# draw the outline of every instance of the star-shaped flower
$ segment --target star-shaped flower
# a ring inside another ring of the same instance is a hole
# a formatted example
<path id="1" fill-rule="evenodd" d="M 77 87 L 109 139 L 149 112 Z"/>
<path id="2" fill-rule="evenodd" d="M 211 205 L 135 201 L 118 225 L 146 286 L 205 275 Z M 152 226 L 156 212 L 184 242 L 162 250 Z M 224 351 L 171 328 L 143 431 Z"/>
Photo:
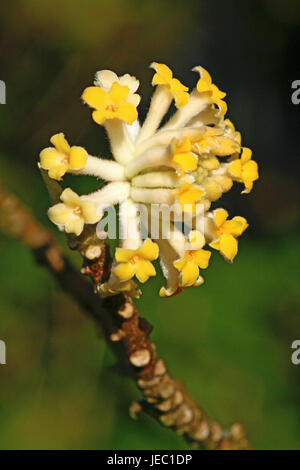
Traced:
<path id="1" fill-rule="evenodd" d="M 253 182 L 259 178 L 258 171 L 258 166 L 256 162 L 251 159 L 252 153 L 250 149 L 245 147 L 242 153 L 241 158 L 233 161 L 230 165 L 228 170 L 233 177 L 238 181 L 244 183 L 245 188 L 243 192 L 247 194 L 250 193 L 253 187 Z"/>
<path id="2" fill-rule="evenodd" d="M 77 171 L 82 169 L 86 165 L 88 154 L 84 148 L 76 146 L 70 146 L 62 132 L 51 136 L 50 142 L 55 146 L 43 149 L 40 153 L 40 167 L 45 170 L 48 170 L 49 177 L 57 180 L 61 180 L 63 175 L 69 170 Z"/>
<path id="3" fill-rule="evenodd" d="M 199 232 L 194 230 L 189 233 L 190 250 L 189 248 L 183 257 L 177 260 L 174 263 L 175 268 L 181 273 L 181 287 L 189 287 L 202 284 L 204 282 L 202 277 L 199 274 L 199 268 L 206 269 L 208 266 L 211 254 L 209 251 L 202 249 L 205 244 L 205 237 Z"/>
<path id="4" fill-rule="evenodd" d="M 210 244 L 211 247 L 215 249 L 220 251 L 223 256 L 229 261 L 233 261 L 238 251 L 238 243 L 236 239 L 247 229 L 248 225 L 247 220 L 243 217 L 237 216 L 230 220 L 227 220 L 228 216 L 228 212 L 223 209 L 216 209 L 213 213 L 213 218 L 216 226 L 216 230 L 214 240 Z"/>
<path id="5" fill-rule="evenodd" d="M 128 96 L 130 91 L 128 86 L 123 86 L 116 82 L 113 82 L 109 92 L 96 86 L 86 88 L 82 95 L 82 99 L 91 107 L 95 109 L 92 115 L 95 122 L 102 125 L 107 120 L 118 119 L 131 125 L 137 118 L 137 110 L 133 103 L 127 101 Z"/>
<path id="6" fill-rule="evenodd" d="M 159 250 L 158 245 L 148 238 L 139 249 L 135 250 L 120 248 L 116 248 L 115 258 L 118 264 L 113 270 L 113 274 L 121 281 L 127 281 L 135 275 L 139 281 L 143 283 L 147 281 L 152 276 L 156 275 L 155 269 L 151 262 L 152 261 L 158 258 Z"/>
<path id="7" fill-rule="evenodd" d="M 48 211 L 48 215 L 51 221 L 66 231 L 66 233 L 73 233 L 78 236 L 82 233 L 85 224 L 94 224 L 98 222 L 101 217 L 97 212 L 97 207 L 93 202 L 85 201 L 69 188 L 66 188 L 62 193 L 60 197 L 62 203 L 59 203 L 51 207 Z"/>

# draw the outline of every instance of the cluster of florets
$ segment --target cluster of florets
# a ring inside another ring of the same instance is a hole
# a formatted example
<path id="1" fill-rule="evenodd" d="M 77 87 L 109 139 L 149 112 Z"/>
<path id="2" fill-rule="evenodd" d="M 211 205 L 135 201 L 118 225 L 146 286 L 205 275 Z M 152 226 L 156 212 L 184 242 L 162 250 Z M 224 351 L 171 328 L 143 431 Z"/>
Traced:
<path id="1" fill-rule="evenodd" d="M 118 77 L 114 72 L 106 70 L 97 72 L 94 85 L 85 89 L 82 95 L 83 101 L 93 109 L 92 116 L 96 123 L 104 126 L 110 141 L 113 160 L 92 156 L 82 147 L 70 146 L 62 133 L 56 134 L 50 139 L 53 146 L 45 149 L 40 153 L 40 167 L 48 172 L 49 177 L 59 181 L 67 172 L 76 175 L 92 175 L 107 182 L 98 191 L 80 197 L 70 188 L 65 189 L 60 196 L 61 202 L 50 208 L 47 214 L 60 230 L 80 236 L 86 224 L 98 224 L 103 219 L 106 209 L 120 204 L 118 216 L 123 235 L 115 252 L 110 278 L 101 288 L 103 295 L 111 295 L 121 292 L 137 297 L 140 292 L 133 278 L 143 283 L 157 273 L 152 261 L 159 259 L 167 283 L 160 290 L 160 295 L 166 297 L 176 294 L 186 287 L 199 286 L 204 282 L 199 270 L 207 268 L 212 252 L 205 245 L 219 251 L 227 261 L 232 262 L 238 251 L 237 239 L 248 226 L 245 218 L 237 216 L 230 219 L 226 209 L 210 207 L 237 182 L 244 186 L 243 193 L 249 193 L 258 177 L 257 163 L 251 159 L 251 149 L 241 146 L 241 136 L 230 120 L 224 118 L 228 107 L 223 99 L 227 96 L 214 85 L 208 72 L 201 67 L 193 68 L 201 76 L 192 92 L 177 79 L 173 77 L 172 71 L 164 64 L 154 63 L 150 66 L 155 70 L 152 82 L 155 89 L 147 116 L 143 124 L 139 123 L 137 109 L 141 97 L 136 93 L 140 81 L 128 74 Z M 177 109 L 168 121 L 159 127 L 173 100 Z M 170 208 L 171 212 L 165 218 L 163 210 L 157 210 L 157 206 Z M 148 214 L 141 219 L 140 205 L 144 205 Z"/>

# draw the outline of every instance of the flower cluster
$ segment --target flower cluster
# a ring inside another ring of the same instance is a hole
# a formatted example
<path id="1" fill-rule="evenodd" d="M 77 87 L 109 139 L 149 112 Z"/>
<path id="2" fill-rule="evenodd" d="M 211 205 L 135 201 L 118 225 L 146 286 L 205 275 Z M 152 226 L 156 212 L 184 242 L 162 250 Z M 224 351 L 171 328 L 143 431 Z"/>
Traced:
<path id="1" fill-rule="evenodd" d="M 118 77 L 113 71 L 105 70 L 96 73 L 94 85 L 85 89 L 82 95 L 83 102 L 93 109 L 92 118 L 98 124 L 104 126 L 109 139 L 114 160 L 92 156 L 82 147 L 70 146 L 62 133 L 54 135 L 51 139 L 53 146 L 45 149 L 40 153 L 40 167 L 48 172 L 49 177 L 59 181 L 67 172 L 76 175 L 90 174 L 107 182 L 96 191 L 80 197 L 68 187 L 60 194 L 61 202 L 50 208 L 48 214 L 52 222 L 62 230 L 80 236 L 86 224 L 95 224 L 103 219 L 106 208 L 119 204 L 119 224 L 126 236 L 120 237 L 120 246 L 116 249 L 110 277 L 106 283 L 100 286 L 103 295 L 111 295 L 121 292 L 138 297 L 139 291 L 133 277 L 142 283 L 157 274 L 153 262 L 158 258 L 167 284 L 160 289 L 160 295 L 166 297 L 176 294 L 186 287 L 200 286 L 204 281 L 199 271 L 207 268 L 212 252 L 205 245 L 220 252 L 227 261 L 232 262 L 238 251 L 237 239 L 248 226 L 246 219 L 239 216 L 230 219 L 226 209 L 211 207 L 236 181 L 244 186 L 243 193 L 249 193 L 258 177 L 257 163 L 251 159 L 252 151 L 241 144 L 241 136 L 229 119 L 225 119 L 227 106 L 224 100 L 226 94 L 213 84 L 210 74 L 200 66 L 192 69 L 200 76 L 192 92 L 177 79 L 167 65 L 154 63 L 150 66 L 156 71 L 151 82 L 155 88 L 146 119 L 141 126 L 138 117 L 137 108 L 141 97 L 136 93 L 140 81 L 128 74 Z M 162 211 L 155 212 L 153 208 L 161 205 L 171 208 L 171 214 L 167 224 Z M 176 109 L 170 119 L 161 126 L 162 121 L 173 101 Z M 142 203 L 147 208 L 147 214 L 141 222 L 139 207 Z M 154 218 L 158 229 L 154 235 L 151 227 Z M 167 225 L 167 236 L 162 234 Z"/>

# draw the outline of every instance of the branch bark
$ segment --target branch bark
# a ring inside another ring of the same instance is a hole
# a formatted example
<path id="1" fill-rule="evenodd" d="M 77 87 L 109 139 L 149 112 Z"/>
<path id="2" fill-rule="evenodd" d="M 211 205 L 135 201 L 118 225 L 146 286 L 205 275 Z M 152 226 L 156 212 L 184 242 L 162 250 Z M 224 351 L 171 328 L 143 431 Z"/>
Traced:
<path id="1" fill-rule="evenodd" d="M 249 445 L 242 426 L 237 422 L 228 430 L 224 430 L 220 424 L 211 419 L 189 394 L 182 383 L 170 375 L 164 361 L 157 354 L 156 346 L 150 339 L 152 327 L 147 320 L 141 318 L 131 298 L 121 295 L 103 299 L 97 294 L 98 283 L 105 281 L 109 274 L 111 262 L 108 246 L 98 240 L 98 246 L 94 241 L 92 235 L 87 234 L 79 239 L 70 240 L 70 247 L 79 251 L 83 257 L 82 273 L 90 277 L 94 284 L 89 283 L 71 266 L 51 233 L 38 223 L 27 208 L 22 205 L 15 196 L 8 194 L 0 185 L 0 229 L 24 244 L 32 251 L 38 263 L 46 267 L 57 280 L 64 291 L 69 293 L 92 318 L 97 326 L 101 328 L 108 343 L 129 375 L 134 380 L 142 395 L 141 401 L 133 403 L 130 408 L 131 417 L 136 417 L 139 412 L 143 411 L 155 418 L 161 424 L 184 436 L 190 444 L 203 449 L 248 449 Z"/>

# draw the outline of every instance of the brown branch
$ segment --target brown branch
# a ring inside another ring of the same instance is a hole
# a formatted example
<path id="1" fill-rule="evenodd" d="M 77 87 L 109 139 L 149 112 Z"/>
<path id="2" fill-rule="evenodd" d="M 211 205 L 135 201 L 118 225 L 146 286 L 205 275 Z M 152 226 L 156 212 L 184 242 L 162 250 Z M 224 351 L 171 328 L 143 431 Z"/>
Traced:
<path id="1" fill-rule="evenodd" d="M 16 197 L 6 193 L 0 186 L 0 228 L 30 248 L 38 262 L 44 265 L 56 278 L 64 291 L 68 292 L 94 320 L 97 326 L 101 328 L 109 344 L 128 373 L 136 383 L 142 394 L 142 400 L 132 405 L 130 410 L 133 417 L 141 410 L 152 416 L 164 426 L 172 429 L 186 438 L 188 442 L 200 448 L 209 449 L 249 449 L 248 443 L 241 425 L 236 423 L 227 431 L 209 417 L 187 392 L 182 383 L 171 377 L 163 360 L 158 356 L 155 345 L 149 338 L 152 327 L 145 319 L 141 318 L 131 298 L 121 295 L 103 299 L 96 295 L 98 284 L 106 280 L 110 269 L 111 262 L 108 248 L 103 242 L 95 241 L 92 234 L 86 233 L 83 238 L 70 240 L 70 248 L 77 249 L 82 254 L 84 261 L 82 272 L 92 279 L 94 288 L 73 268 L 64 256 L 61 248 L 56 242 L 50 232 L 37 223 L 29 211 L 18 201 Z"/>

